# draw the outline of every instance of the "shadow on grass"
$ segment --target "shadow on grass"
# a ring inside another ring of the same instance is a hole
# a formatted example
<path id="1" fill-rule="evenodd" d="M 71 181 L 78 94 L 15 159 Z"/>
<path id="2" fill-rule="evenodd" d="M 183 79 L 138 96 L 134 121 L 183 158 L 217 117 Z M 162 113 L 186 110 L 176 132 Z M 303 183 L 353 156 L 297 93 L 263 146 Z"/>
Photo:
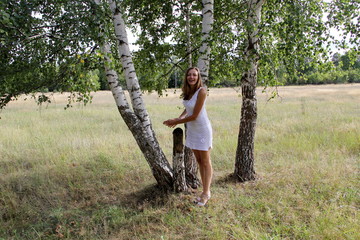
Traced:
<path id="1" fill-rule="evenodd" d="M 122 195 L 121 205 L 136 209 L 147 206 L 152 207 L 161 207 L 167 204 L 172 196 L 177 195 L 175 192 L 163 190 L 157 184 L 153 184 L 139 190 L 135 192 L 127 193 L 129 194 Z M 212 186 L 225 187 L 231 185 L 241 185 L 256 184 L 262 177 L 257 174 L 255 180 L 249 181 L 245 181 L 241 182 L 235 177 L 233 173 L 224 175 L 213 180 Z M 191 192 L 186 192 L 182 193 L 177 194 L 179 195 L 184 194 L 191 194 Z M 195 192 L 198 190 L 194 190 Z"/>
<path id="2" fill-rule="evenodd" d="M 261 176 L 257 174 L 255 175 L 255 179 L 250 181 L 239 181 L 237 177 L 232 173 L 230 174 L 228 174 L 221 177 L 219 177 L 214 181 L 213 182 L 214 185 L 222 186 L 226 186 L 230 184 L 240 184 L 244 185 L 247 184 L 256 183 L 257 181 L 262 179 L 262 177 Z"/>
<path id="3" fill-rule="evenodd" d="M 234 174 L 228 174 L 221 177 L 218 177 L 214 182 L 213 180 L 213 184 L 221 186 L 226 185 L 230 183 L 232 184 L 239 183 L 236 181 L 236 177 L 235 179 Z"/>
<path id="4" fill-rule="evenodd" d="M 147 184 L 140 176 L 125 171 L 125 167 L 115 164 L 111 158 L 103 154 L 95 156 L 83 162 L 69 161 L 57 165 L 47 166 L 36 165 L 30 170 L 27 166 L 9 165 L 8 168 L 18 170 L 0 177 L 0 239 L 34 239 L 40 236 L 45 237 L 60 237 L 67 234 L 69 238 L 85 235 L 90 236 L 93 232 L 100 235 L 105 233 L 111 221 L 115 228 L 121 225 L 126 220 L 119 220 L 122 213 L 126 218 L 140 214 L 147 208 L 160 208 L 167 204 L 172 193 L 164 190 L 152 183 Z M 29 161 L 25 158 L 23 162 Z"/>
<path id="5" fill-rule="evenodd" d="M 146 187 L 135 192 L 131 192 L 122 196 L 122 200 L 120 200 L 120 205 L 136 209 L 142 208 L 143 206 L 160 207 L 165 205 L 168 201 L 170 196 L 174 192 L 167 191 L 161 188 L 157 185 L 155 184 L 151 184 L 153 185 L 146 186 Z"/>

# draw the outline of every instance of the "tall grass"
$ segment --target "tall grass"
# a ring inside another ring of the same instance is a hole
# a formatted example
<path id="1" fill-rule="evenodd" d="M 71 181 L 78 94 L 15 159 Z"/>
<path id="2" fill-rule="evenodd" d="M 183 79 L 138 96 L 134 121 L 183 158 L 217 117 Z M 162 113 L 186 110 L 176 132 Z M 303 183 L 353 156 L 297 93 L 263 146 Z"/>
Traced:
<path id="1" fill-rule="evenodd" d="M 212 198 L 206 208 L 198 208 L 192 204 L 193 194 L 163 194 L 157 190 L 150 169 L 126 126 L 121 119 L 109 91 L 94 93 L 94 103 L 86 107 L 78 105 L 63 111 L 66 98 L 60 95 L 55 97 L 54 103 L 40 109 L 32 102 L 19 100 L 10 104 L 0 115 L 0 239 L 360 239 L 359 226 L 360 92 L 360 84 L 353 85 L 285 87 L 278 88 L 281 98 L 268 101 L 268 94 L 258 91 L 258 116 L 255 146 L 257 181 L 239 184 L 230 181 L 228 175 L 233 172 L 240 115 L 241 99 L 235 89 L 210 89 L 206 107 L 214 129 L 214 147 L 211 154 L 215 173 L 212 188 Z M 144 98 L 158 139 L 170 162 L 172 150 L 171 130 L 162 125 L 163 120 L 181 114 L 181 102 L 178 93 L 168 90 L 168 96 L 159 98 L 156 94 L 145 94 Z"/>

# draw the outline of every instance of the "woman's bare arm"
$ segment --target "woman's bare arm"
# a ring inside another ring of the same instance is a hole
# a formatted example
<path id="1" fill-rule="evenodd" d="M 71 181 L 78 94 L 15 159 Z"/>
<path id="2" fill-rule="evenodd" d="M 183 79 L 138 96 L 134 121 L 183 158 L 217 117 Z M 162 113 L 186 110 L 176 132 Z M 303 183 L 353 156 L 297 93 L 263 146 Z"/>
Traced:
<path id="1" fill-rule="evenodd" d="M 187 113 L 186 109 L 185 109 L 178 118 L 181 119 L 185 117 L 186 117 Z"/>
<path id="2" fill-rule="evenodd" d="M 174 127 L 178 124 L 184 123 L 196 120 L 204 104 L 206 97 L 206 91 L 203 87 L 202 89 L 200 89 L 194 109 L 193 114 L 189 116 L 187 116 L 183 118 L 178 117 L 180 118 L 170 119 L 165 121 L 162 123 L 169 127 Z M 182 116 L 183 114 L 179 115 Z"/>

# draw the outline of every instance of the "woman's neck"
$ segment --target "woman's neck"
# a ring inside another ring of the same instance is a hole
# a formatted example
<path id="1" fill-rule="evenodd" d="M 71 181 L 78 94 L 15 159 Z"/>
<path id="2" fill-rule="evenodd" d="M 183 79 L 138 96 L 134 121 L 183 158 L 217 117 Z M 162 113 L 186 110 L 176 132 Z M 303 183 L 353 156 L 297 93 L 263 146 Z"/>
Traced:
<path id="1" fill-rule="evenodd" d="M 197 90 L 196 87 L 197 86 L 190 86 L 190 88 L 191 92 L 195 92 Z"/>

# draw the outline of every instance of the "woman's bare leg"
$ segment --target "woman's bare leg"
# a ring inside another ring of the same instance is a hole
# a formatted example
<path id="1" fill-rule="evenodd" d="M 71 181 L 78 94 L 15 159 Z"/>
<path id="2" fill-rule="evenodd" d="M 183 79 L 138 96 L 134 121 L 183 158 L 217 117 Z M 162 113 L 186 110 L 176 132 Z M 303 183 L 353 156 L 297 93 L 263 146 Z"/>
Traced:
<path id="1" fill-rule="evenodd" d="M 203 188 L 203 194 L 210 195 L 210 188 L 213 171 L 211 162 L 210 157 L 210 150 L 208 151 L 193 150 L 196 158 L 199 165 L 200 174 L 202 182 Z"/>
<path id="2" fill-rule="evenodd" d="M 193 150 L 197 163 L 198 163 L 201 180 L 202 185 L 203 184 L 204 174 L 204 168 L 202 167 L 201 160 L 202 162 L 201 158 L 201 154 L 200 151 L 196 150 Z"/>
<path id="3" fill-rule="evenodd" d="M 213 171 L 211 162 L 210 157 L 210 150 L 208 151 L 200 151 L 201 157 L 201 164 L 203 169 L 203 173 L 204 177 L 202 181 L 203 181 L 203 193 L 209 196 L 210 196 L 210 188 L 212 177 Z"/>

